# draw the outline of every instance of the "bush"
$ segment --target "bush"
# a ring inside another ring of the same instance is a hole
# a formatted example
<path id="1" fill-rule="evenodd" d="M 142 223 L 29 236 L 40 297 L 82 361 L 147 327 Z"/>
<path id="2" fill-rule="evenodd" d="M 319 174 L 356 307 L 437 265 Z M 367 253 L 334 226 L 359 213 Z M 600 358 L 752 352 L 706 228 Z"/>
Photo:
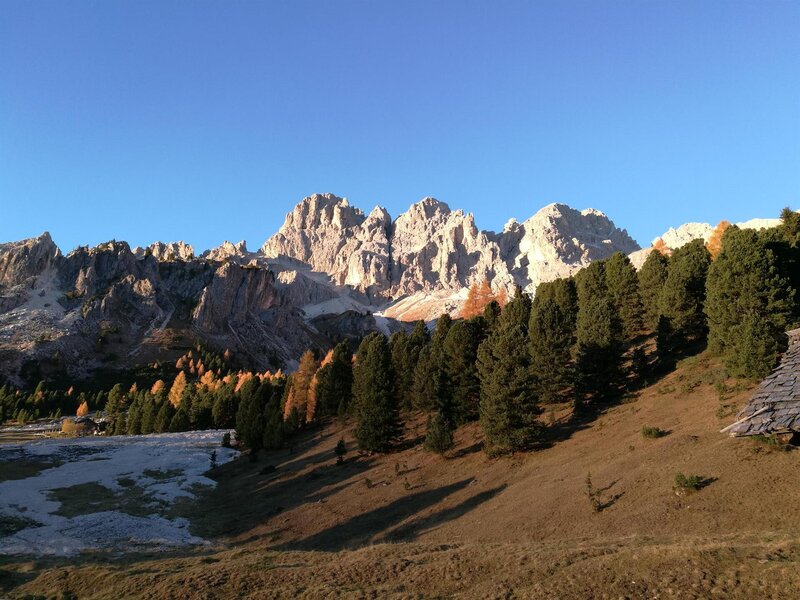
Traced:
<path id="1" fill-rule="evenodd" d="M 691 492 L 698 491 L 710 483 L 710 479 L 695 474 L 687 476 L 681 472 L 678 472 L 675 477 L 675 487 L 678 491 Z"/>
<path id="2" fill-rule="evenodd" d="M 644 426 L 641 431 L 642 436 L 645 438 L 654 439 L 666 436 L 667 432 L 657 427 Z"/>
<path id="3" fill-rule="evenodd" d="M 345 442 L 342 437 L 337 443 L 335 450 L 335 454 L 337 455 L 337 459 L 336 464 L 343 464 L 345 455 L 347 450 L 346 451 L 346 446 Z"/>

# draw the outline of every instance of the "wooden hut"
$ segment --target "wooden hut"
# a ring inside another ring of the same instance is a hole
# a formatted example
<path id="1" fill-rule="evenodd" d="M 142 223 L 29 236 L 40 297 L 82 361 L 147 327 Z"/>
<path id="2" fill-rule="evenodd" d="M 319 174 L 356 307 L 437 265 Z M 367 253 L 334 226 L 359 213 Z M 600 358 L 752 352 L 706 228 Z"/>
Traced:
<path id="1" fill-rule="evenodd" d="M 776 435 L 785 442 L 791 439 L 796 433 L 800 433 L 800 328 L 788 332 L 789 346 L 777 368 L 760 384 L 751 399 L 737 416 L 736 422 L 723 429 L 722 432 L 728 432 L 731 436 Z"/>
<path id="2" fill-rule="evenodd" d="M 98 424 L 88 417 L 79 417 L 75 418 L 68 418 L 63 420 L 61 430 L 63 434 L 77 436 L 94 435 L 98 430 Z"/>

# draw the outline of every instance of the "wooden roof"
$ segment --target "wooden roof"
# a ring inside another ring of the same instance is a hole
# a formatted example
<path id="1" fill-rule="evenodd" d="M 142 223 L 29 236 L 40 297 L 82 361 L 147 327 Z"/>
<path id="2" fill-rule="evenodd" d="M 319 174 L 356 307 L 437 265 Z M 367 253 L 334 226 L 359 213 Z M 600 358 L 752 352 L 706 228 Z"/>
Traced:
<path id="1" fill-rule="evenodd" d="M 733 436 L 747 436 L 760 434 L 781 433 L 800 430 L 800 328 L 788 332 L 789 345 L 778 366 L 759 386 L 751 399 L 737 416 L 738 421 L 722 430 L 728 432 Z"/>

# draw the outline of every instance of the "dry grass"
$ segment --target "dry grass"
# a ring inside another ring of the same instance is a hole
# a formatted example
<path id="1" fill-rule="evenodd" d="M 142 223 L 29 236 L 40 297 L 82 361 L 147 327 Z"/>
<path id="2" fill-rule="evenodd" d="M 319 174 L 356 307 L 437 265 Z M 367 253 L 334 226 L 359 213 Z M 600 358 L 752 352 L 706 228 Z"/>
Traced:
<path id="1" fill-rule="evenodd" d="M 388 456 L 358 456 L 349 428 L 332 425 L 297 442 L 293 450 L 264 454 L 256 464 L 241 459 L 211 472 L 220 484 L 197 504 L 183 504 L 177 511 L 191 519 L 194 532 L 218 542 L 215 547 L 175 554 L 119 557 L 96 555 L 74 560 L 4 560 L 0 589 L 11 597 L 68 591 L 82 598 L 192 598 L 461 597 L 465 598 L 630 597 L 692 598 L 723 597 L 786 597 L 785 589 L 800 589 L 800 490 L 791 474 L 797 471 L 800 452 L 753 453 L 753 442 L 728 438 L 718 430 L 729 421 L 716 417 L 719 399 L 711 374 L 719 365 L 703 355 L 682 363 L 677 371 L 623 403 L 577 422 L 559 416 L 549 430 L 549 442 L 536 452 L 490 460 L 481 450 L 481 434 L 476 424 L 456 431 L 456 445 L 447 459 L 421 450 L 421 419 L 408 424 L 408 448 Z M 677 496 L 674 487 L 677 473 L 701 473 L 714 482 L 699 493 Z M 597 512 L 586 502 L 586 473 L 591 473 L 593 493 L 608 506 Z M 643 440 L 642 428 L 656 422 L 670 435 Z M 336 465 L 335 445 L 343 436 L 349 448 L 344 465 Z M 749 395 L 744 389 L 732 392 L 726 401 L 740 407 Z M 274 472 L 260 474 L 266 465 L 275 465 Z"/>

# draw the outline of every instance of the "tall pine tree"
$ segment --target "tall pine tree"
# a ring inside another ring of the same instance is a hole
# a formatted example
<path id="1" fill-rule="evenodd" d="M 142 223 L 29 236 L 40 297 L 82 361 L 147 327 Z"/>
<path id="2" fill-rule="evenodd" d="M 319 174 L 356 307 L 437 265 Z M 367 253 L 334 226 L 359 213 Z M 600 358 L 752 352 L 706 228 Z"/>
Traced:
<path id="1" fill-rule="evenodd" d="M 578 306 L 576 329 L 577 354 L 576 359 L 576 389 L 581 400 L 589 398 L 604 400 L 616 394 L 622 383 L 620 365 L 623 349 L 621 323 L 605 281 L 605 265 L 603 261 L 596 261 L 578 273 L 576 279 Z"/>
<path id="2" fill-rule="evenodd" d="M 680 350 L 686 343 L 705 338 L 707 328 L 704 307 L 706 289 L 705 282 L 711 259 L 710 255 L 702 239 L 697 239 L 675 250 L 670 258 L 666 280 L 663 287 L 660 299 L 661 314 L 668 318 L 673 337 L 672 347 Z"/>
<path id="3" fill-rule="evenodd" d="M 638 273 L 639 288 L 643 306 L 643 318 L 645 327 L 652 331 L 656 331 L 661 313 L 660 299 L 667 276 L 668 257 L 657 250 L 652 250 Z"/>
<path id="4" fill-rule="evenodd" d="M 732 226 L 723 235 L 720 251 L 709 269 L 706 285 L 707 292 L 705 311 L 708 317 L 710 350 L 722 353 L 727 369 L 732 375 L 753 378 L 765 377 L 776 364 L 778 355 L 786 346 L 786 330 L 792 310 L 794 292 L 785 278 L 781 277 L 775 255 L 764 236 L 753 230 L 741 230 Z"/>
<path id="5" fill-rule="evenodd" d="M 354 371 L 353 390 L 354 411 L 356 419 L 355 436 L 361 448 L 368 451 L 386 451 L 400 438 L 402 431 L 391 363 L 391 353 L 385 337 L 378 333 L 372 333 L 363 340 L 359 347 Z"/>
<path id="6" fill-rule="evenodd" d="M 636 271 L 627 256 L 620 252 L 616 252 L 605 263 L 606 285 L 622 325 L 624 335 L 628 340 L 634 337 L 643 329 L 643 311 L 642 300 L 639 289 L 639 284 Z"/>
<path id="7" fill-rule="evenodd" d="M 577 310 L 577 293 L 573 279 L 557 279 L 557 280 L 539 285 L 533 300 L 528 330 L 532 377 L 539 397 L 542 402 L 554 402 L 560 399 L 562 392 L 574 384 L 574 367 L 572 363 L 572 351 L 575 341 Z"/>

